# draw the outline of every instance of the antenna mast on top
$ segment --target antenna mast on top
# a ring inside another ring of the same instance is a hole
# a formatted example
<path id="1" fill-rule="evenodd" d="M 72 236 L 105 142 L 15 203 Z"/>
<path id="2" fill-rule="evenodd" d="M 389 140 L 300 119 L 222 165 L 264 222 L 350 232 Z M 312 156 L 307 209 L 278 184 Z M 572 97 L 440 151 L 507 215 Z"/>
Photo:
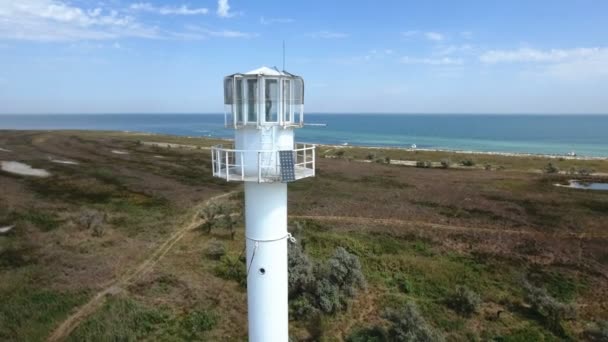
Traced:
<path id="1" fill-rule="evenodd" d="M 285 42 L 283 39 L 283 64 L 282 71 L 285 71 Z"/>

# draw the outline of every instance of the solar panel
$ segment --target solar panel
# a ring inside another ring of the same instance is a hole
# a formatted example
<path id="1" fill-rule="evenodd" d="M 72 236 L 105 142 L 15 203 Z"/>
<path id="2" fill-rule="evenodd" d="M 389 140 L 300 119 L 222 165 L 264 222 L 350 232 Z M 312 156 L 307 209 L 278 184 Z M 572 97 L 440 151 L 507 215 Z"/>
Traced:
<path id="1" fill-rule="evenodd" d="M 293 150 L 284 150 L 279 152 L 280 165 L 281 177 L 281 181 L 284 183 L 291 182 L 295 181 L 295 170 L 294 165 Z"/>

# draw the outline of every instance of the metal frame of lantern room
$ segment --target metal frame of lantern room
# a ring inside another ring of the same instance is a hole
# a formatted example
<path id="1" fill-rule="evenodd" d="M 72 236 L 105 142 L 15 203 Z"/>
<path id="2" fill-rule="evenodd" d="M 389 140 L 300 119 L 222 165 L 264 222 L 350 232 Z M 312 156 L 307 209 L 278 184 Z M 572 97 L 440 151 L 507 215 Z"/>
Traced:
<path id="1" fill-rule="evenodd" d="M 302 77 L 284 71 L 263 67 L 249 72 L 232 74 L 224 78 L 224 102 L 225 106 L 224 121 L 226 127 L 245 131 L 249 128 L 262 130 L 262 139 L 269 141 L 278 140 L 277 136 L 294 128 L 302 128 L 304 121 L 304 82 Z M 212 147 L 212 155 L 213 175 L 227 181 L 256 182 L 261 183 L 286 181 L 282 176 L 279 149 L 268 144 L 257 147 L 266 147 L 254 151 L 240 148 L 234 144 L 223 144 Z M 293 150 L 294 164 L 294 180 L 315 176 L 316 147 L 312 144 L 295 143 L 291 146 L 282 146 L 282 150 Z M 256 154 L 257 158 L 251 158 L 252 152 Z M 238 133 L 235 140 L 239 138 Z"/>

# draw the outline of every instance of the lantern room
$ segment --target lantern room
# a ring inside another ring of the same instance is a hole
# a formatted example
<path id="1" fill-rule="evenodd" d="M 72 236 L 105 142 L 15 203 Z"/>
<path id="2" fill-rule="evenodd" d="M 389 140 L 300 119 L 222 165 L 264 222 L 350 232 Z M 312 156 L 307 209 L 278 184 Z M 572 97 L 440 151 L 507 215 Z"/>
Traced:
<path id="1" fill-rule="evenodd" d="M 303 127 L 304 83 L 302 78 L 284 71 L 280 71 L 275 68 L 262 67 L 245 73 L 237 73 L 224 78 L 225 125 L 236 129 L 248 126 L 258 127 L 271 126 L 294 127 Z"/>

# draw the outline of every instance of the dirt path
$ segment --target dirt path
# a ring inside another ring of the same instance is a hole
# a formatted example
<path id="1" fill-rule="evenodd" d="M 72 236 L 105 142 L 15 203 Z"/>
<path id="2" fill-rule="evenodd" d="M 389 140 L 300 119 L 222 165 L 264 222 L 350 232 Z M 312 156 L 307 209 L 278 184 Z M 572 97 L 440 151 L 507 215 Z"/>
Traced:
<path id="1" fill-rule="evenodd" d="M 388 226 L 407 226 L 417 228 L 421 227 L 434 229 L 455 231 L 464 232 L 477 232 L 495 234 L 537 236 L 541 235 L 562 238 L 566 238 L 582 240 L 608 239 L 608 235 L 604 234 L 593 234 L 585 233 L 577 234 L 565 232 L 549 232 L 531 231 L 496 228 L 486 228 L 462 226 L 449 225 L 410 220 L 371 218 L 363 217 L 327 216 L 320 216 L 298 215 L 289 217 L 295 219 L 306 219 L 322 221 L 332 221 L 355 224 L 366 223 Z"/>
<path id="2" fill-rule="evenodd" d="M 167 239 L 162 243 L 142 262 L 133 269 L 127 272 L 123 275 L 112 281 L 105 287 L 94 295 L 89 301 L 80 307 L 58 326 L 47 339 L 49 341 L 61 341 L 67 338 L 76 327 L 88 317 L 99 309 L 105 302 L 107 296 L 119 293 L 131 283 L 150 271 L 171 249 L 187 232 L 199 226 L 202 222 L 198 214 L 202 208 L 211 202 L 233 195 L 234 191 L 215 196 L 211 198 L 194 208 L 191 218 L 188 220 Z"/>

